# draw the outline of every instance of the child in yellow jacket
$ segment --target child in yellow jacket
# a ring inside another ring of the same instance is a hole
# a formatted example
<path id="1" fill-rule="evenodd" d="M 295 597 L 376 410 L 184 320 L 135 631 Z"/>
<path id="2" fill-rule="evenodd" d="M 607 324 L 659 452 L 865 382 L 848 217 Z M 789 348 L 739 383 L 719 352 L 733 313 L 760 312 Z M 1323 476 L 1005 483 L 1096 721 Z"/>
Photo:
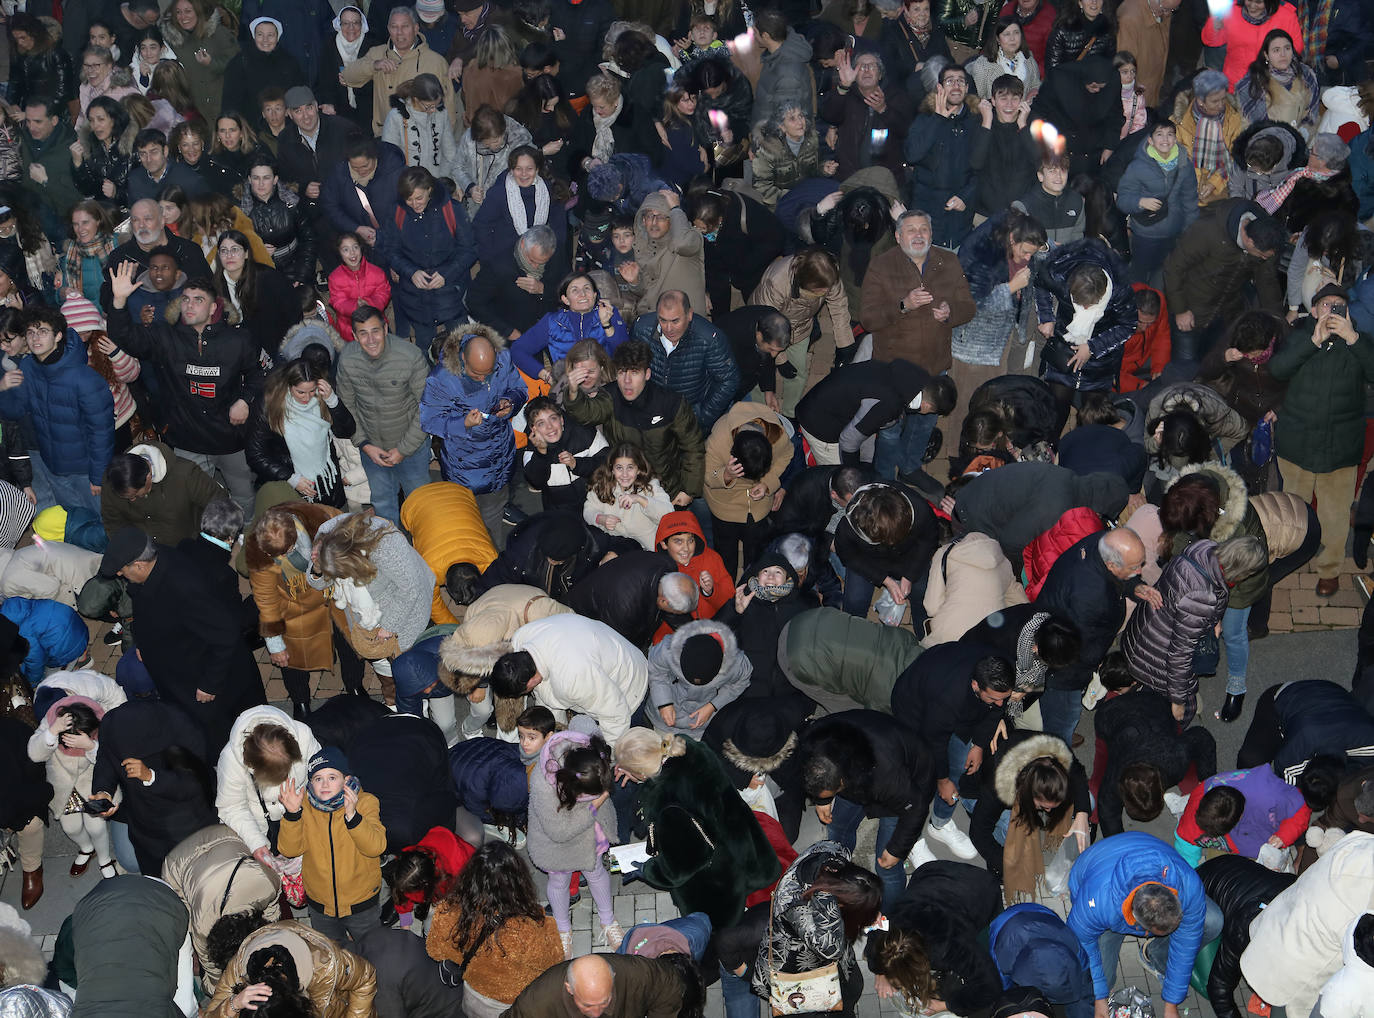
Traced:
<path id="1" fill-rule="evenodd" d="M 309 759 L 306 787 L 298 787 L 289 779 L 281 786 L 280 800 L 285 809 L 278 840 L 278 852 L 289 857 L 303 857 L 302 876 L 312 927 L 343 946 L 380 924 L 381 857 L 386 845 L 386 832 L 379 817 L 379 802 L 375 796 L 362 790 L 342 750 L 327 745 Z"/>

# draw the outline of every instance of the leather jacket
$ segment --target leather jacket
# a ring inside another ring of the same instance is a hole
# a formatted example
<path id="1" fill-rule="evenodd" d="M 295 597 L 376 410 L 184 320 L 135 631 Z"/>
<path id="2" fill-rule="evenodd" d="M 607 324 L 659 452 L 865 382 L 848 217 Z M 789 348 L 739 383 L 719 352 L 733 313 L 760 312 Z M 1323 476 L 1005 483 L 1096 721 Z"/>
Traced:
<path id="1" fill-rule="evenodd" d="M 279 181 L 276 193 L 266 202 L 257 199 L 246 186 L 239 205 L 250 219 L 255 230 L 264 243 L 274 247 L 273 258 L 275 266 L 293 282 L 313 283 L 315 278 L 316 242 L 314 229 L 296 193 Z"/>
<path id="2" fill-rule="evenodd" d="M 127 187 L 128 176 L 136 157 L 121 150 L 117 140 L 112 139 L 108 146 L 92 137 L 88 140 L 86 155 L 81 164 L 73 168 L 73 177 L 82 194 L 108 205 L 126 206 L 128 202 Z M 107 196 L 103 189 L 103 183 L 107 178 L 115 184 L 116 192 L 115 196 Z"/>

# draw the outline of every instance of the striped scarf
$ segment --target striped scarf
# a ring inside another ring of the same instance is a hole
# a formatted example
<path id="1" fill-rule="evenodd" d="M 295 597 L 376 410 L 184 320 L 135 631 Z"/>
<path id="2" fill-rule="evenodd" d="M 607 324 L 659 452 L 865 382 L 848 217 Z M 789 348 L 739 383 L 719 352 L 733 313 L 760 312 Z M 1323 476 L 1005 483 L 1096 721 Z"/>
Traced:
<path id="1" fill-rule="evenodd" d="M 98 257 L 103 267 L 117 243 L 112 234 L 99 234 L 93 244 L 85 245 L 73 238 L 67 241 L 64 250 L 62 267 L 64 280 L 69 288 L 80 290 L 83 276 L 82 267 L 82 257 Z"/>
<path id="2" fill-rule="evenodd" d="M 1196 124 L 1193 152 L 1193 160 L 1196 167 L 1209 172 L 1220 172 L 1224 177 L 1227 173 L 1228 158 L 1222 134 L 1223 115 L 1212 117 L 1201 115 L 1195 105 L 1193 111 Z"/>
<path id="3" fill-rule="evenodd" d="M 1315 62 L 1325 55 L 1325 48 L 1328 36 L 1329 23 L 1335 0 L 1309 0 L 1310 13 L 1303 27 L 1303 53 Z"/>

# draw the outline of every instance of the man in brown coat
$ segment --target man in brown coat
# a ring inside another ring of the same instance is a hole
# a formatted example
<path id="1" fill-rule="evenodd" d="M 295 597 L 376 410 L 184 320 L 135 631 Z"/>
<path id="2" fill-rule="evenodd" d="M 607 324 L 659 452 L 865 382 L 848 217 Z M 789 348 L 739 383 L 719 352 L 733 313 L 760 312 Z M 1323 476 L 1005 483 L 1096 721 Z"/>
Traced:
<path id="1" fill-rule="evenodd" d="M 954 328 L 971 320 L 977 310 L 962 268 L 953 251 L 932 246 L 932 221 L 927 213 L 911 209 L 900 216 L 895 229 L 896 246 L 871 261 L 862 286 L 862 324 L 873 333 L 873 359 L 885 361 L 904 359 L 934 374 L 947 372 L 952 363 L 951 336 Z M 881 479 L 917 472 L 936 421 L 935 414 L 906 414 L 901 428 L 887 428 L 878 433 L 873 466 Z"/>
<path id="2" fill-rule="evenodd" d="M 671 967 L 655 958 L 614 954 L 591 954 L 551 967 L 524 989 L 501 1018 L 676 1018 L 685 992 L 681 979 Z"/>
<path id="3" fill-rule="evenodd" d="M 1117 50 L 1130 52 L 1136 57 L 1136 83 L 1144 89 L 1143 102 L 1153 108 L 1158 102 L 1168 60 L 1170 31 L 1173 15 L 1183 0 L 1123 0 L 1118 10 Z"/>

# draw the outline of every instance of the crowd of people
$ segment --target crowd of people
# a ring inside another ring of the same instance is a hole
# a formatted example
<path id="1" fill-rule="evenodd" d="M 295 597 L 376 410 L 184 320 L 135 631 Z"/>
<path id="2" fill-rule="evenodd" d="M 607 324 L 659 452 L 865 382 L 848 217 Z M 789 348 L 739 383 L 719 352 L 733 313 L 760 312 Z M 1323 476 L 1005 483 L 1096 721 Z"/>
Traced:
<path id="1" fill-rule="evenodd" d="M 1197 980 L 1219 1018 L 1251 1013 L 1357 1018 L 1374 992 L 1374 614 L 1351 683 L 1307 673 L 1250 695 L 1249 644 L 1267 637 L 1275 584 L 1310 563 L 1319 598 L 1340 598 L 1347 548 L 1364 571 L 1374 534 L 1367 396 L 1374 360 L 1374 14 L 1344 0 L 768 0 L 290 0 L 24 0 L 3 3 L 0 79 L 0 863 L 20 879 L 19 911 L 0 905 L 0 1017 L 184 1016 L 697 1018 L 718 981 L 727 1018 L 857 1012 L 866 981 L 909 1013 L 979 1018 L 1139 1016 L 1117 973 L 1124 938 L 1135 937 L 1172 1018 Z M 21 913 L 96 867 L 47 961 Z M 635 881 L 668 895 L 680 916 L 628 927 L 612 895 Z M 1237 759 L 1219 759 L 1217 731 L 1246 724 Z M 572 907 L 586 892 L 595 918 L 579 939 Z M 855 854 L 864 821 L 877 820 L 872 859 Z M 93 668 L 93 633 L 116 665 Z M 1066 919 L 1035 900 L 1065 893 Z M 1140 829 L 1164 819 L 1173 844 Z"/>

